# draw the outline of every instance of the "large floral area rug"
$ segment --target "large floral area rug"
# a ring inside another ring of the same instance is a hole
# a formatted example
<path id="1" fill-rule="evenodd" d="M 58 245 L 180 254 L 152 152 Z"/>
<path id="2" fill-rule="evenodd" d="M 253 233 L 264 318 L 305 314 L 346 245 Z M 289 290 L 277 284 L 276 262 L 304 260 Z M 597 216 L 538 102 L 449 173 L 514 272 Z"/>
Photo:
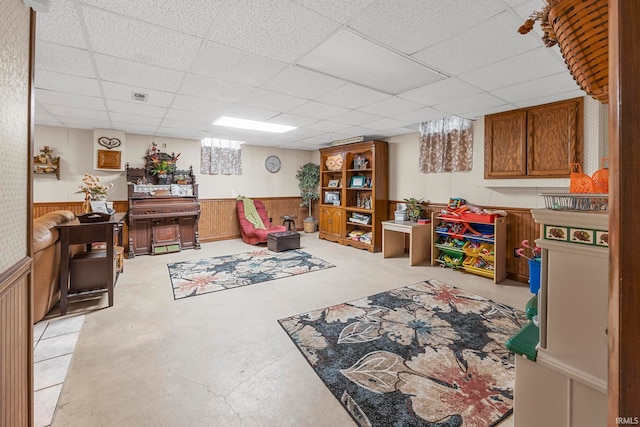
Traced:
<path id="1" fill-rule="evenodd" d="M 169 272 L 173 287 L 174 299 L 179 299 L 253 284 L 334 267 L 334 265 L 300 250 L 293 250 L 281 252 L 274 252 L 266 249 L 256 251 L 225 256 L 216 257 L 194 261 L 180 262 L 168 264 Z"/>
<path id="2" fill-rule="evenodd" d="M 338 305 L 279 320 L 281 325 L 326 385 L 360 426 L 448 426 L 491 426 L 502 420 L 512 412 L 514 373 L 513 356 L 503 344 L 527 322 L 522 312 L 435 280 L 423 282 Z"/>

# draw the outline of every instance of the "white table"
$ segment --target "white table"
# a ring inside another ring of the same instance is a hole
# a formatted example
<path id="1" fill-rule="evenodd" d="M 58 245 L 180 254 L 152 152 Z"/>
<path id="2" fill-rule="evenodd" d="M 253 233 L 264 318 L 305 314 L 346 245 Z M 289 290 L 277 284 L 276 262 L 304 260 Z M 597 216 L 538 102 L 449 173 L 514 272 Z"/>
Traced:
<path id="1" fill-rule="evenodd" d="M 409 235 L 409 253 L 410 265 L 413 266 L 430 259 L 431 243 L 431 224 L 421 224 L 409 221 L 397 221 L 391 220 L 382 222 L 382 244 L 383 258 L 387 258 L 404 254 L 405 244 L 405 235 Z"/>

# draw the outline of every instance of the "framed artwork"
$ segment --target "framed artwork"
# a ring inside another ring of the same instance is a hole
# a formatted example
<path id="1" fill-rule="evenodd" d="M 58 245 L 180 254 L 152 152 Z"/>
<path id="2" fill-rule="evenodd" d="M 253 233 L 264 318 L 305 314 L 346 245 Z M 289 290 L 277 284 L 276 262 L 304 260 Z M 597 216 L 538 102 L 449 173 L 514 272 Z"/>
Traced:
<path id="1" fill-rule="evenodd" d="M 339 180 L 337 179 L 333 179 L 328 181 L 328 187 L 338 187 L 339 185 Z"/>
<path id="2" fill-rule="evenodd" d="M 99 169 L 113 169 L 117 170 L 121 169 L 121 151 L 97 150 L 98 158 L 97 165 Z"/>
<path id="3" fill-rule="evenodd" d="M 335 205 L 340 203 L 340 193 L 337 191 L 326 191 L 324 194 L 324 203 L 326 204 L 330 204 Z"/>
<path id="4" fill-rule="evenodd" d="M 353 176 L 351 179 L 349 187 L 352 188 L 364 188 L 365 186 L 365 177 L 363 176 Z"/>

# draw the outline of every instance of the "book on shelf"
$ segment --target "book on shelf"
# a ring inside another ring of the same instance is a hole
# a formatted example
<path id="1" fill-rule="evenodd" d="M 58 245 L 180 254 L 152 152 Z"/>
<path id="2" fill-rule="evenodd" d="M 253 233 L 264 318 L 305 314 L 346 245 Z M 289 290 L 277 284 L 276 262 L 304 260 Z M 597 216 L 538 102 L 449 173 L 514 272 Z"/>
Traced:
<path id="1" fill-rule="evenodd" d="M 349 221 L 361 224 L 368 225 L 371 223 L 371 215 L 357 213 L 353 212 L 351 217 Z"/>

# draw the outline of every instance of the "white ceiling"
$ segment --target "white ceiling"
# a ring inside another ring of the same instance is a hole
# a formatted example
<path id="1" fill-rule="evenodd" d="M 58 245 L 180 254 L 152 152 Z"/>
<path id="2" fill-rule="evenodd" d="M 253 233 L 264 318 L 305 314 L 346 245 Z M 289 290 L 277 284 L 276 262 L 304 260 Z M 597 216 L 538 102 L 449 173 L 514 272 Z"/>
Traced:
<path id="1" fill-rule="evenodd" d="M 466 118 L 585 95 L 573 81 L 557 48 L 544 48 L 539 30 L 523 36 L 516 31 L 531 12 L 542 7 L 543 0 L 108 0 L 51 0 L 50 12 L 37 14 L 36 70 L 35 75 L 36 124 L 88 129 L 111 128 L 137 134 L 193 139 L 208 137 L 241 140 L 251 144 L 311 150 L 327 146 L 333 141 L 363 135 L 369 138 L 383 138 L 417 131 L 419 122 L 455 114 Z M 344 29 L 444 75 L 445 79 L 394 95 L 307 69 L 297 64 L 314 49 Z M 237 130 L 211 125 L 221 115 L 298 126 L 296 130 L 282 134 Z M 149 94 L 146 102 L 132 100 L 132 92 Z"/>

